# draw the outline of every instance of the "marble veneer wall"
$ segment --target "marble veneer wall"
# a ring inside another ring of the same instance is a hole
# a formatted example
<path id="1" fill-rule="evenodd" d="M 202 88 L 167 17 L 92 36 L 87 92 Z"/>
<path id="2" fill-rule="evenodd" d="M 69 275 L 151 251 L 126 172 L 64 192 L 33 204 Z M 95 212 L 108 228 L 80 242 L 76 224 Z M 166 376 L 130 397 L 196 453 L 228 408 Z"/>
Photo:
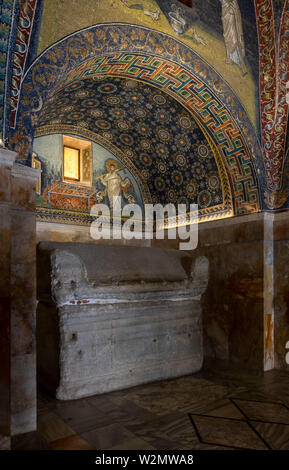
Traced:
<path id="1" fill-rule="evenodd" d="M 51 223 L 38 221 L 36 225 L 36 233 L 37 243 L 44 241 L 55 242 L 67 242 L 90 243 L 110 245 L 138 246 L 149 247 L 151 244 L 150 240 L 127 240 L 123 239 L 119 240 L 95 240 L 90 237 L 90 226 L 84 226 L 69 224 Z"/>
<path id="2" fill-rule="evenodd" d="M 286 362 L 286 345 L 289 340 L 289 291 L 288 287 L 289 269 L 289 221 L 288 212 L 278 214 L 261 213 L 199 224 L 199 247 L 191 253 L 193 258 L 204 254 L 210 261 L 210 273 L 208 289 L 203 297 L 203 312 L 205 357 L 210 359 L 228 361 L 253 369 L 268 370 L 274 368 L 289 370 L 289 366 Z M 37 227 L 37 241 L 67 241 L 92 242 L 88 228 L 38 222 Z M 178 248 L 178 241 L 148 241 L 142 240 L 132 241 L 118 240 L 116 241 L 106 241 L 106 244 L 124 244 L 140 246 L 154 246 Z"/>
<path id="3" fill-rule="evenodd" d="M 0 148 L 0 211 L 1 241 L 0 248 L 1 254 L 0 301 L 0 336 L 1 340 L 0 351 L 1 357 L 0 380 L 0 448 L 7 448 L 10 444 L 10 437 L 16 435 L 36 430 L 36 365 L 35 334 L 36 288 L 36 270 L 35 266 L 36 248 L 35 193 L 36 181 L 39 175 L 39 171 L 14 163 L 16 154 Z"/>
<path id="4" fill-rule="evenodd" d="M 289 218 L 287 213 L 280 214 L 262 213 L 199 224 L 199 246 L 191 254 L 193 258 L 203 254 L 209 259 L 210 271 L 208 288 L 203 297 L 203 314 L 205 357 L 209 359 L 232 362 L 246 368 L 266 371 L 274 368 L 289 370 L 289 365 L 285 362 L 286 344 L 289 340 L 289 288 L 288 284 L 289 270 Z M 178 241 L 154 241 L 153 246 L 177 247 Z"/>
<path id="5" fill-rule="evenodd" d="M 267 214 L 252 214 L 252 215 L 204 224 L 200 225 L 199 236 L 199 248 L 192 253 L 193 258 L 197 253 L 203 253 L 209 258 L 210 266 L 210 279 L 207 292 L 204 297 L 204 305 L 205 347 L 207 357 L 238 363 L 247 368 L 266 370 L 273 368 L 272 321 L 272 278 L 271 274 L 273 265 L 272 248 L 272 216 Z"/>
<path id="6" fill-rule="evenodd" d="M 9 448 L 10 444 L 10 344 L 11 340 L 10 329 L 10 314 L 11 292 L 11 273 L 10 269 L 11 251 L 11 217 L 10 212 L 11 190 L 11 179 L 10 175 L 14 159 L 14 154 L 4 152 L 0 150 L 1 155 L 0 166 L 0 219 L 1 223 L 0 238 L 1 267 L 0 284 L 0 353 L 1 357 L 0 378 L 0 449 Z"/>
<path id="7" fill-rule="evenodd" d="M 289 348 L 289 343 L 286 349 L 286 345 L 289 341 L 289 212 L 287 211 L 275 215 L 274 218 L 274 330 L 275 368 L 286 370 L 289 370 L 289 366 L 286 362 L 285 358 Z"/>

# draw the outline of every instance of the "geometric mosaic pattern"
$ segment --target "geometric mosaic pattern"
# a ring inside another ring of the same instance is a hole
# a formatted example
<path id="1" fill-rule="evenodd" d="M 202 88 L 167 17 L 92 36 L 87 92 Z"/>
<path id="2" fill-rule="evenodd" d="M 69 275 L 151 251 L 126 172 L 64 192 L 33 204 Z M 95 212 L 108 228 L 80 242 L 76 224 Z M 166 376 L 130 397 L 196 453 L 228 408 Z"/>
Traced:
<path id="1" fill-rule="evenodd" d="M 52 449 L 89 449 L 127 450 L 131 449 L 144 450 L 223 450 L 227 449 L 262 450 L 289 450 L 289 439 L 288 378 L 283 371 L 270 371 L 263 376 L 245 372 L 239 369 L 233 370 L 213 368 L 215 370 L 204 370 L 195 375 L 172 380 L 143 385 L 134 388 L 78 400 L 71 402 L 60 402 L 43 393 L 39 394 L 39 431 Z"/>
<path id="2" fill-rule="evenodd" d="M 230 405 L 225 406 L 219 413 L 199 414 L 195 413 L 189 414 L 192 424 L 200 443 L 214 445 L 223 446 L 227 448 L 239 449 L 264 450 L 272 450 L 271 446 L 262 435 L 262 423 L 271 426 L 278 425 L 283 427 L 287 427 L 287 435 L 289 432 L 289 409 L 285 404 L 278 402 L 264 402 L 253 400 L 248 400 L 237 398 L 229 398 Z M 224 416 L 228 411 L 231 416 Z"/>
<path id="3" fill-rule="evenodd" d="M 174 97 L 190 112 L 208 135 L 217 148 L 227 172 L 231 187 L 235 215 L 258 211 L 261 206 L 256 168 L 261 178 L 263 172 L 261 151 L 253 127 L 239 101 L 230 88 L 214 70 L 189 48 L 168 36 L 146 28 L 119 24 L 117 25 L 98 25 L 75 34 L 61 41 L 40 56 L 28 71 L 22 84 L 21 98 L 16 129 L 11 133 L 9 141 L 10 147 L 18 151 L 21 158 L 26 159 L 31 149 L 34 129 L 41 109 L 45 103 L 48 94 L 52 95 L 56 89 L 87 74 L 96 75 L 117 76 L 125 78 L 133 78 L 153 85 Z M 105 51 L 110 51 L 109 55 L 104 55 Z M 112 54 L 113 49 L 118 52 Z"/>
<path id="4" fill-rule="evenodd" d="M 154 32 L 147 29 L 130 25 L 101 25 L 97 27 L 97 35 L 93 38 L 95 26 L 76 34 L 59 42 L 67 44 L 67 52 L 74 41 L 80 46 L 78 56 L 79 62 L 90 56 L 110 51 L 140 53 L 157 55 L 180 64 L 197 76 L 203 78 L 206 85 L 217 94 L 223 104 L 227 107 L 246 140 L 250 153 L 258 170 L 259 186 L 262 194 L 267 190 L 263 204 L 272 209 L 280 207 L 286 202 L 287 194 L 277 197 L 275 193 L 281 190 L 286 184 L 288 175 L 283 176 L 286 154 L 286 139 L 288 115 L 288 106 L 285 99 L 289 65 L 288 52 L 288 34 L 289 0 L 282 0 L 278 2 L 280 6 L 276 14 L 276 31 L 280 33 L 275 39 L 275 33 L 273 0 L 255 0 L 256 18 L 259 40 L 261 129 L 262 139 L 262 151 L 256 137 L 255 132 L 241 104 L 230 88 L 213 69 L 206 64 L 200 57 L 185 45 L 162 33 Z M 6 90 L 7 98 L 4 111 L 6 128 L 5 137 L 9 137 L 9 121 L 14 129 L 16 123 L 26 59 L 34 17 L 34 11 L 38 2 L 34 0 L 28 0 L 21 2 L 17 0 L 2 0 L 1 25 L 0 96 L 0 130 L 2 126 L 5 68 L 7 77 L 12 74 L 11 82 Z M 27 143 L 17 144 L 23 155 L 31 144 L 32 134 L 18 133 L 19 139 L 25 139 Z M 13 26 L 13 36 L 9 43 L 9 28 L 11 28 L 12 10 L 17 5 L 17 20 Z M 88 46 L 86 55 L 80 36 L 88 36 Z M 6 64 L 7 54 L 10 50 L 13 66 Z M 279 32 L 278 26 L 280 10 L 284 4 Z M 66 56 L 62 56 L 69 69 L 72 65 Z M 50 62 L 56 66 L 54 59 Z M 243 133 L 240 127 L 244 124 Z"/>
<path id="5" fill-rule="evenodd" d="M 63 88 L 48 99 L 40 114 L 36 131 L 36 136 L 59 132 L 77 127 L 75 132 L 84 135 L 83 131 L 94 132 L 98 142 L 107 141 L 113 146 L 117 147 L 133 164 L 141 180 L 147 184 L 150 194 L 151 203 L 188 204 L 197 204 L 204 215 L 208 217 L 222 210 L 222 204 L 226 207 L 228 215 L 232 215 L 231 189 L 221 160 L 215 149 L 213 150 L 202 130 L 188 111 L 170 96 L 155 88 L 134 80 L 127 80 L 114 77 L 103 79 L 99 76 L 100 80 L 89 79 L 73 83 Z"/>
<path id="6" fill-rule="evenodd" d="M 230 115 L 224 106 L 222 106 L 208 90 L 201 81 L 194 78 L 186 71 L 180 70 L 179 66 L 166 63 L 160 58 L 136 56 L 128 54 L 119 55 L 91 59 L 86 63 L 77 68 L 65 79 L 65 85 L 74 83 L 76 81 L 95 75 L 115 76 L 128 77 L 147 82 L 159 87 L 176 98 L 190 111 L 197 121 L 201 123 L 209 134 L 223 158 L 232 186 L 236 215 L 256 211 L 259 203 L 258 199 L 257 178 L 245 144 L 240 132 L 230 119 Z M 64 84 L 60 82 L 57 89 L 61 88 Z"/>
<path id="7" fill-rule="evenodd" d="M 195 414 L 190 416 L 193 426 L 201 444 L 205 444 L 223 446 L 226 448 L 239 449 L 267 450 L 269 448 L 255 432 L 247 421 L 241 422 L 237 420 L 229 418 L 219 418 L 206 415 L 197 415 Z"/>

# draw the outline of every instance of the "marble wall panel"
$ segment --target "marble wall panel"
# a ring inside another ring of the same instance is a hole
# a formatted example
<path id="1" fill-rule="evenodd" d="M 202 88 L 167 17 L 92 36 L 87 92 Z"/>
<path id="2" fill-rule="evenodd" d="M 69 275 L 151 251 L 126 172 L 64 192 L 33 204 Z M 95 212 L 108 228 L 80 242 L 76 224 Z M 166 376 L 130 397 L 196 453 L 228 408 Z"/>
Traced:
<path id="1" fill-rule="evenodd" d="M 0 289 L 0 354 L 1 358 L 0 377 L 0 433 L 9 434 L 10 426 L 9 406 L 10 404 L 10 219 L 8 206 L 0 203 L 0 222 L 1 226 L 0 235 L 0 252 L 1 264 Z"/>
<path id="2" fill-rule="evenodd" d="M 14 210 L 12 218 L 13 238 L 12 245 L 11 287 L 13 299 L 12 299 L 11 322 L 12 332 L 11 330 L 12 345 L 11 352 L 12 356 L 20 354 L 29 354 L 35 351 L 35 322 L 36 300 L 35 296 L 36 288 L 36 244 L 35 221 L 35 214 Z"/>
<path id="3" fill-rule="evenodd" d="M 10 207 L 11 189 L 10 178 L 11 180 L 11 169 L 16 156 L 16 153 L 0 149 L 0 256 L 1 264 L 0 287 L 0 355 L 1 359 L 0 376 L 0 449 L 4 449 L 9 448 L 10 420 L 10 347 L 11 343 L 10 332 L 10 309 L 11 305 L 10 300 L 10 284 L 11 232 Z"/>
<path id="4" fill-rule="evenodd" d="M 191 253 L 193 257 L 202 254 L 208 257 L 210 264 L 210 278 L 208 288 L 203 300 L 204 304 L 204 345 L 206 358 L 236 362 L 247 367 L 265 370 L 275 369 L 289 370 L 286 360 L 289 338 L 289 291 L 288 287 L 289 271 L 289 223 L 288 210 L 277 214 L 263 213 L 199 224 L 199 244 L 197 249 Z M 179 240 L 154 240 L 152 246 L 171 248 L 178 248 Z"/>
<path id="5" fill-rule="evenodd" d="M 11 226 L 13 235 L 11 242 L 11 364 L 11 434 L 15 435 L 30 432 L 36 430 L 36 297 L 36 225 L 35 202 L 35 186 L 38 172 L 21 165 L 15 165 L 12 171 L 12 193 Z"/>
<path id="6" fill-rule="evenodd" d="M 264 371 L 274 369 L 274 214 L 265 214 L 264 217 Z"/>
<path id="7" fill-rule="evenodd" d="M 203 255 L 208 258 L 210 266 L 209 282 L 207 290 L 202 299 L 203 309 L 204 349 L 205 358 L 222 361 L 229 361 L 251 369 L 264 370 L 265 364 L 265 358 L 264 345 L 266 340 L 266 351 L 271 354 L 266 360 L 270 367 L 272 355 L 272 325 L 273 318 L 264 318 L 265 304 L 270 306 L 270 302 L 264 297 L 265 287 L 268 289 L 272 267 L 270 263 L 270 243 L 266 244 L 271 235 L 267 233 L 265 229 L 268 224 L 265 214 L 253 214 L 249 215 L 199 224 L 199 243 L 197 249 L 191 252 L 192 257 Z M 168 248 L 177 248 L 179 240 L 154 241 L 151 246 L 162 246 Z M 266 257 L 269 269 L 265 277 L 264 261 Z M 272 309 L 266 312 L 272 314 Z"/>
<path id="8" fill-rule="evenodd" d="M 277 240 L 275 243 L 274 255 L 275 259 L 274 280 L 274 311 L 275 315 L 274 320 L 274 336 L 275 358 L 275 368 L 289 371 L 289 365 L 286 361 L 286 354 L 288 351 L 285 347 L 289 340 L 289 279 L 289 239 L 285 240 Z"/>
<path id="9" fill-rule="evenodd" d="M 127 240 L 123 239 L 119 240 L 94 240 L 90 235 L 90 226 L 84 226 L 69 224 L 65 224 L 41 222 L 37 222 L 37 231 L 36 235 L 37 239 L 37 243 L 44 241 L 55 242 L 69 242 L 90 243 L 110 245 L 117 245 L 138 246 L 147 247 L 151 245 L 151 240 Z"/>
<path id="10" fill-rule="evenodd" d="M 37 427 L 37 420 L 36 415 L 37 411 L 36 400 L 37 396 L 36 391 L 36 353 L 34 352 L 30 354 L 21 354 L 17 356 L 14 355 L 11 360 L 11 435 L 23 434 L 29 432 L 35 431 Z"/>
<path id="11" fill-rule="evenodd" d="M 286 355 L 289 349 L 285 347 L 289 340 L 289 285 L 289 222 L 288 211 L 284 211 L 274 215 L 274 349 L 275 353 L 274 358 L 275 363 L 274 365 L 276 369 L 279 369 L 289 371 L 289 365 L 286 361 Z"/>
<path id="12" fill-rule="evenodd" d="M 196 252 L 208 257 L 210 264 L 210 272 L 208 289 L 203 299 L 203 315 L 204 335 L 205 355 L 214 359 L 230 361 L 241 364 L 250 368 L 259 369 L 263 368 L 263 278 L 262 274 L 263 246 L 262 242 L 255 243 L 229 244 L 210 247 L 201 247 Z"/>

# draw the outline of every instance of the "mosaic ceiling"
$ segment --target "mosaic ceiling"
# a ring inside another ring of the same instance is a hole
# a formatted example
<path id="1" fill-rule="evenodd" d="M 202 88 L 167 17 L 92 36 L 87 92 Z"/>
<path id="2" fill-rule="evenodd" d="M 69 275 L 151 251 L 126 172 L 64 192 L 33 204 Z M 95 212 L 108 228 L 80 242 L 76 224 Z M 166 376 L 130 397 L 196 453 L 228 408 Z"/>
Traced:
<path id="1" fill-rule="evenodd" d="M 171 3 L 164 0 L 144 0 L 137 3 L 132 0 L 112 0 L 108 2 L 87 0 L 81 2 L 81 11 L 78 2 L 69 0 L 53 0 L 45 2 L 41 0 L 4 0 L 1 12 L 2 57 L 0 67 L 0 136 L 7 147 L 19 153 L 19 161 L 29 161 L 33 140 L 34 125 L 33 121 L 46 99 L 46 87 L 50 88 L 86 59 L 104 54 L 139 53 L 149 58 L 153 56 L 179 64 L 189 74 L 190 86 L 179 87 L 179 75 L 171 72 L 172 63 L 167 69 L 160 63 L 160 76 L 169 76 L 169 86 L 178 94 L 185 90 L 192 100 L 192 111 L 204 117 L 203 126 L 218 146 L 227 170 L 233 195 L 234 211 L 235 215 L 258 211 L 260 208 L 275 209 L 288 206 L 289 159 L 287 130 L 289 109 L 285 98 L 289 63 L 288 48 L 289 0 L 238 0 L 244 32 L 247 68 L 247 73 L 241 78 L 239 68 L 226 63 L 221 13 L 221 3 L 214 0 L 193 1 L 193 9 L 182 7 L 184 31 L 176 33 L 170 20 L 172 16 Z M 260 128 L 256 133 L 248 117 L 255 121 L 259 109 L 249 109 L 258 88 L 256 96 L 260 101 Z M 149 69 L 149 80 L 154 81 L 155 73 L 154 67 Z M 148 70 L 146 62 L 140 71 L 144 76 Z M 199 18 L 192 19 L 192 10 L 197 10 Z M 257 87 L 252 86 L 251 71 Z M 206 113 L 212 114 L 209 124 Z M 160 81 L 159 86 L 164 87 L 166 82 Z M 66 20 L 69 5 L 69 21 Z M 42 21 L 40 15 L 44 5 Z M 227 124 L 223 129 L 224 117 Z M 216 15 L 209 12 L 216 11 Z"/>
<path id="2" fill-rule="evenodd" d="M 153 203 L 198 203 L 201 210 L 223 205 L 225 199 L 231 199 L 229 186 L 225 181 L 225 172 L 221 169 L 222 163 L 215 150 L 209 143 L 203 131 L 189 112 L 174 99 L 156 88 L 137 81 L 111 77 L 98 77 L 88 79 L 71 84 L 48 99 L 39 118 L 36 135 L 43 135 L 61 130 L 77 129 L 76 134 L 85 136 L 92 132 L 95 140 L 117 150 L 131 160 L 143 182 L 148 186 Z"/>

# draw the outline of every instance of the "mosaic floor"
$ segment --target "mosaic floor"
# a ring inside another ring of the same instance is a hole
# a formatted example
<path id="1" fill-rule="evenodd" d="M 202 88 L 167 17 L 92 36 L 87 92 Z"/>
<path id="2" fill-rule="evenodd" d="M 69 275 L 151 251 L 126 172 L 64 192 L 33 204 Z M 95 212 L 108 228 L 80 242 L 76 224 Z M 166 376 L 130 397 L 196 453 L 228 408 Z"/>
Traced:
<path id="1" fill-rule="evenodd" d="M 35 449 L 76 450 L 80 449 L 115 450 L 183 450 L 206 449 L 289 449 L 289 372 L 270 371 L 260 376 L 234 370 L 222 368 L 217 370 L 208 369 L 192 376 L 145 385 L 126 390 L 74 401 L 62 402 L 55 400 L 43 392 L 39 392 L 38 425 L 38 433 L 15 441 L 14 447 L 20 449 Z"/>

